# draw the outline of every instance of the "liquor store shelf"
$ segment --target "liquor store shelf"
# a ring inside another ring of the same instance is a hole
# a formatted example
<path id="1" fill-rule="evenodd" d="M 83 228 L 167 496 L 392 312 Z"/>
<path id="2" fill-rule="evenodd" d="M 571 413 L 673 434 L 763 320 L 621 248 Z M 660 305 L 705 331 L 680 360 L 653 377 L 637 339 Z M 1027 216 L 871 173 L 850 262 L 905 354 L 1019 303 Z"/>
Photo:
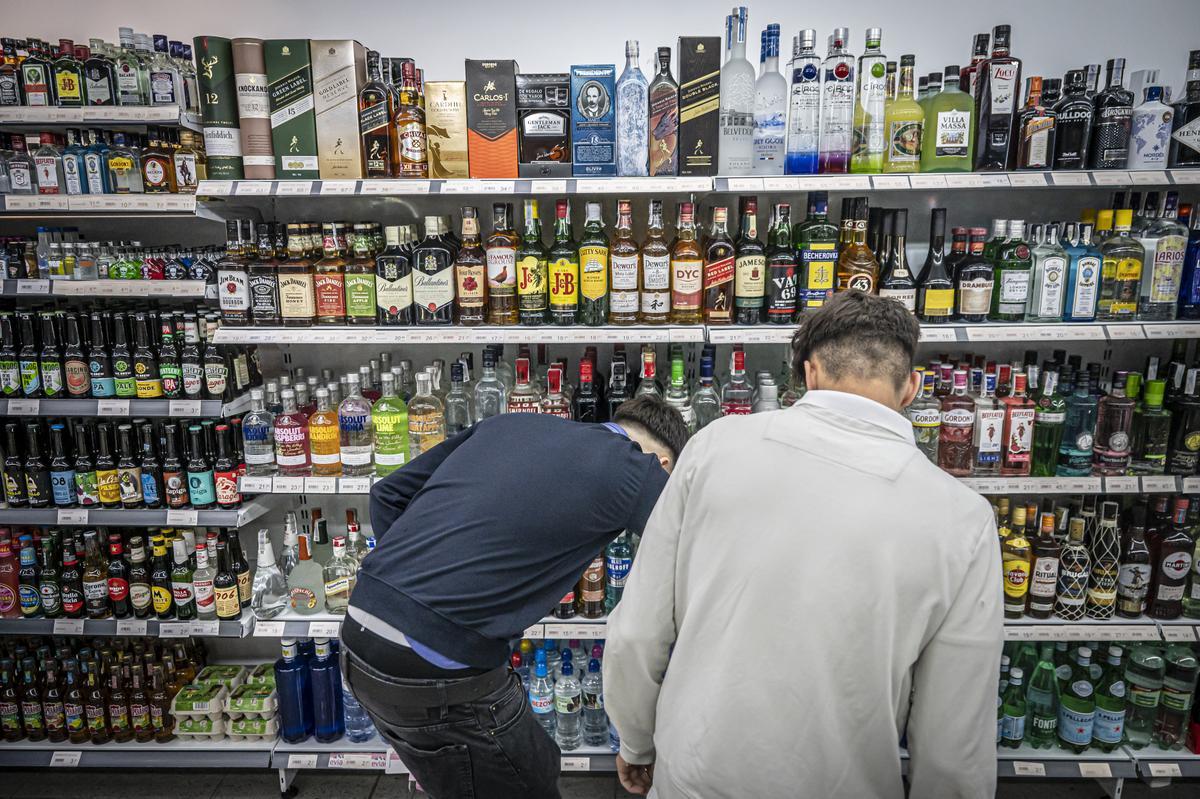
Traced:
<path id="1" fill-rule="evenodd" d="M 236 528 L 262 516 L 271 509 L 266 504 L 259 502 L 249 502 L 235 509 L 192 510 L 101 508 L 97 509 L 79 508 L 8 508 L 0 509 L 0 524 L 70 525 L 75 526 L 198 526 Z"/>
<path id="2" fill-rule="evenodd" d="M 801 191 L 822 190 L 833 191 L 910 190 L 927 191 L 953 189 L 1060 188 L 1076 189 L 1098 187 L 1109 189 L 1127 186 L 1154 186 L 1200 184 L 1200 174 L 1190 169 L 1131 171 L 1119 170 L 989 173 L 934 173 L 907 175 L 826 175 L 759 177 L 714 177 L 714 190 L 718 192 L 779 191 Z"/>
<path id="3" fill-rule="evenodd" d="M 122 399 L 16 399 L 0 400 L 0 415 L 19 416 L 83 416 L 207 418 L 227 417 L 246 411 L 250 408 L 249 393 L 228 402 L 216 400 Z"/>
<path id="4" fill-rule="evenodd" d="M 148 619 L 48 619 L 44 618 L 0 620 L 0 635 L 113 636 L 145 636 L 165 638 L 204 637 L 237 638 L 246 637 L 254 625 L 253 615 L 247 610 L 239 620 L 229 621 L 187 621 Z"/>
<path id="5" fill-rule="evenodd" d="M 76 108 L 19 106 L 0 108 L 0 127 L 43 127 L 50 126 L 122 127 L 151 125 L 160 126 L 179 126 L 198 131 L 202 130 L 199 114 L 183 111 L 177 106 L 99 106 Z"/>
<path id="6" fill-rule="evenodd" d="M 794 324 L 771 326 L 670 325 L 538 327 L 510 326 L 372 327 L 337 326 L 289 327 L 234 327 L 223 324 L 215 333 L 215 344 L 443 344 L 538 343 L 557 344 L 644 343 L 788 344 L 796 330 Z M 1200 320 L 1156 323 L 1024 324 L 946 324 L 921 326 L 921 342 L 929 344 L 950 343 L 1003 342 L 1018 343 L 1086 341 L 1110 342 L 1151 339 L 1200 338 Z"/>
<path id="7" fill-rule="evenodd" d="M 149 298 L 193 298 L 216 299 L 216 286 L 197 280 L 111 280 L 6 279 L 0 282 L 0 295 L 7 296 L 78 296 L 90 299 L 97 297 Z"/>
<path id="8" fill-rule="evenodd" d="M 16 194 L 0 195 L 0 212 L 11 214 L 55 215 L 69 213 L 112 212 L 155 215 L 194 215 L 196 208 L 196 197 L 190 194 L 159 194 L 40 195 L 22 195 Z"/>

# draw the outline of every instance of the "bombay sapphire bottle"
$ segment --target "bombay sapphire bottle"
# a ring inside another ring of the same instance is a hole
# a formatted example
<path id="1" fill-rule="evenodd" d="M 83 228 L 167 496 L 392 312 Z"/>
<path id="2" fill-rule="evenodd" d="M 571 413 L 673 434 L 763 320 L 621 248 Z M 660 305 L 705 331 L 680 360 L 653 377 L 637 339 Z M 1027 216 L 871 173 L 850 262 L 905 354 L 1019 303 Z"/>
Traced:
<path id="1" fill-rule="evenodd" d="M 646 176 L 648 172 L 648 84 L 638 64 L 639 46 L 637 40 L 628 40 L 625 47 L 626 55 L 626 65 L 616 84 L 616 149 L 618 174 L 622 176 Z"/>

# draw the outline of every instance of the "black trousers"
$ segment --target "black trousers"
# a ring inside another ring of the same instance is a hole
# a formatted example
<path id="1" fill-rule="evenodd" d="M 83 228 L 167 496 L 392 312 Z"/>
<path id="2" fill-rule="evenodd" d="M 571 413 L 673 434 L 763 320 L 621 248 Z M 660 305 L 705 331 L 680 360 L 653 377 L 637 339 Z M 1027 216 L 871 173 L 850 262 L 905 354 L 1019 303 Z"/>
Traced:
<path id="1" fill-rule="evenodd" d="M 342 671 L 352 692 L 373 720 L 380 734 L 392 747 L 431 799 L 560 799 L 557 783 L 560 767 L 560 749 L 534 719 L 519 677 L 510 669 L 472 672 L 466 677 L 435 676 L 440 670 L 425 663 L 411 649 L 390 644 L 348 618 L 343 625 Z M 457 693 L 471 695 L 468 701 L 446 702 Z"/>

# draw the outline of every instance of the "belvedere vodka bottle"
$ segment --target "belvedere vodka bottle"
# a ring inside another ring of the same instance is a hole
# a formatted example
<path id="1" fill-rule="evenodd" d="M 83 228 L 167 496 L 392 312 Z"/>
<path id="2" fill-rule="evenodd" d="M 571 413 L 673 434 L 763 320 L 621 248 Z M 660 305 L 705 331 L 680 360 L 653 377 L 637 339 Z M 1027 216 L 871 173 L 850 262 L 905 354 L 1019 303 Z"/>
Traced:
<path id="1" fill-rule="evenodd" d="M 752 170 L 753 150 L 752 133 L 756 76 L 755 69 L 746 58 L 746 38 L 747 8 L 741 5 L 727 18 L 726 33 L 726 49 L 728 57 L 720 72 L 719 145 L 719 175 L 748 175 Z"/>

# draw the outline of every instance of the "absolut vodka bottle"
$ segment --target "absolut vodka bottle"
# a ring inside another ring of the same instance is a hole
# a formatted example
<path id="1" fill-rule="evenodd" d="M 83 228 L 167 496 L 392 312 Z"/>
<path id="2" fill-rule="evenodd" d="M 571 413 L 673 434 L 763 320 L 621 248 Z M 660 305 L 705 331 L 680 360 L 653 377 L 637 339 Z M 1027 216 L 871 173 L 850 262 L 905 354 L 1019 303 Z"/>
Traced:
<path id="1" fill-rule="evenodd" d="M 839 28 L 834 31 L 829 52 L 822 66 L 821 114 L 819 150 L 819 173 L 848 173 L 853 137 L 855 86 L 855 70 L 854 57 L 844 50 L 850 33 L 848 28 Z"/>
<path id="2" fill-rule="evenodd" d="M 746 38 L 747 8 L 740 5 L 726 20 L 726 45 L 727 59 L 720 72 L 719 145 L 719 175 L 746 175 L 752 171 L 753 149 L 752 135 L 756 74 L 754 68 L 746 58 Z"/>
<path id="3" fill-rule="evenodd" d="M 817 172 L 821 102 L 821 60 L 815 52 L 816 30 L 805 29 L 800 32 L 793 49 L 793 57 L 790 67 L 790 84 L 786 154 L 786 174 L 813 174 Z"/>
<path id="4" fill-rule="evenodd" d="M 616 145 L 618 174 L 622 176 L 646 176 L 648 172 L 648 84 L 638 64 L 639 46 L 637 40 L 628 40 L 625 45 L 626 65 L 616 84 Z"/>

